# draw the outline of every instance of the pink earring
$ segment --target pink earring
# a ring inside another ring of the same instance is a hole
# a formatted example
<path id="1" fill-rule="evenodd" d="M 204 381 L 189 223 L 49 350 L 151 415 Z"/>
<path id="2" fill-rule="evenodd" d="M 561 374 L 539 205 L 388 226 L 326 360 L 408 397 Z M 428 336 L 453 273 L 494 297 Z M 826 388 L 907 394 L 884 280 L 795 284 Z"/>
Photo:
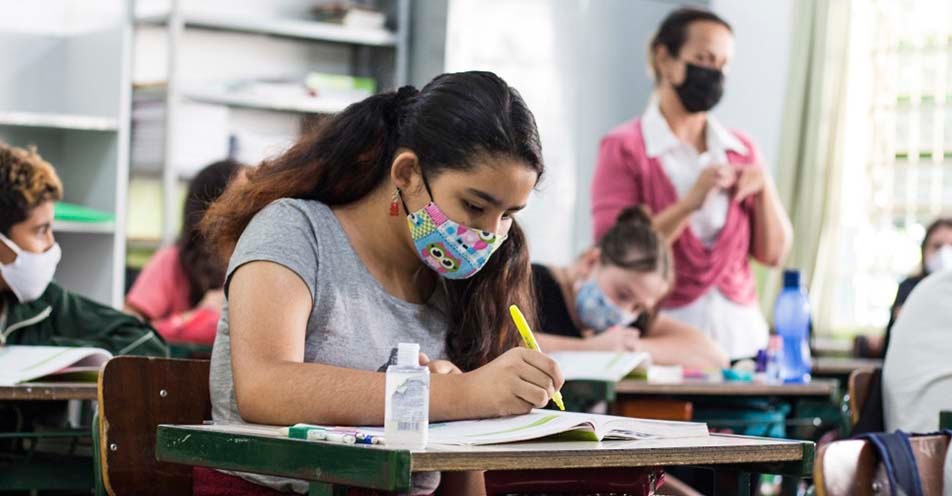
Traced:
<path id="1" fill-rule="evenodd" d="M 399 196 L 400 194 L 399 189 L 395 189 L 389 209 L 389 214 L 392 218 L 398 216 L 399 212 Z"/>

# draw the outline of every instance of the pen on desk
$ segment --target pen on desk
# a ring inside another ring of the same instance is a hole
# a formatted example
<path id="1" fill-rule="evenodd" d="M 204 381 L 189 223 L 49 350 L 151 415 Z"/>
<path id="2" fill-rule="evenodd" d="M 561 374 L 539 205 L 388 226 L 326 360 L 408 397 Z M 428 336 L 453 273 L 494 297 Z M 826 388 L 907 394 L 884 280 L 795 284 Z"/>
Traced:
<path id="1" fill-rule="evenodd" d="M 525 317 L 516 305 L 511 305 L 509 308 L 511 316 L 523 341 L 527 348 L 537 351 L 542 352 L 531 330 Z M 552 397 L 552 400 L 560 410 L 565 411 L 562 395 L 559 391 L 555 391 Z"/>

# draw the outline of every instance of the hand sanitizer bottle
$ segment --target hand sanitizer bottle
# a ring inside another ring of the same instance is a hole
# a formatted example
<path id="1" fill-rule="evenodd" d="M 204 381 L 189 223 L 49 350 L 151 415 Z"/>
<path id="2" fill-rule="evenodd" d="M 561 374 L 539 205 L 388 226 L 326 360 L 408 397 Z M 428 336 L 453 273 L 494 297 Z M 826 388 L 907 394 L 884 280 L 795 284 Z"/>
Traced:
<path id="1" fill-rule="evenodd" d="M 428 367 L 419 365 L 420 345 L 411 343 L 398 343 L 397 363 L 388 367 L 386 374 L 385 429 L 384 443 L 388 446 L 409 449 L 422 449 L 426 446 L 428 435 L 428 426 L 430 375 Z"/>

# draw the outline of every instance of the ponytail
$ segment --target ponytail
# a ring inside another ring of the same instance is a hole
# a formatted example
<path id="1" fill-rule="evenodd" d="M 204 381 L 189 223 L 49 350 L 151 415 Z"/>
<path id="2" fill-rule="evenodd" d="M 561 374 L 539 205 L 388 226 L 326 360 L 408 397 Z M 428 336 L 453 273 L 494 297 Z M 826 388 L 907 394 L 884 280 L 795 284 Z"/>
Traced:
<path id="1" fill-rule="evenodd" d="M 671 253 L 662 235 L 653 227 L 651 218 L 642 206 L 635 205 L 622 210 L 617 217 L 615 223 L 600 240 L 598 245 L 601 251 L 601 263 L 641 272 L 659 272 L 667 280 L 673 276 Z"/>

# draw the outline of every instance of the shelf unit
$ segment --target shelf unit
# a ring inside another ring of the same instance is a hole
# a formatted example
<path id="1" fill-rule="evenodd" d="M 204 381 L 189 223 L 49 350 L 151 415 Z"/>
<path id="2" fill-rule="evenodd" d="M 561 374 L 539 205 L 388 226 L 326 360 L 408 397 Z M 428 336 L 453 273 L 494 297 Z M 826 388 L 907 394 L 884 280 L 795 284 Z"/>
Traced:
<path id="1" fill-rule="evenodd" d="M 43 0 L 35 2 L 12 4 L 0 20 L 0 57 L 4 60 L 5 70 L 0 73 L 0 140 L 15 146 L 36 146 L 40 154 L 55 167 L 64 184 L 64 201 L 111 214 L 116 221 L 98 224 L 56 222 L 53 226 L 64 253 L 54 278 L 65 288 L 117 308 L 122 304 L 124 280 L 126 194 L 128 183 L 128 160 L 132 26 L 132 6 L 126 0 L 100 0 L 84 2 L 65 0 Z"/>
<path id="2" fill-rule="evenodd" d="M 252 1 L 238 5 L 220 0 L 175 0 L 149 12 L 141 2 L 134 16 L 136 27 L 135 82 L 143 83 L 161 82 L 159 90 L 152 88 L 153 97 L 161 98 L 164 123 L 160 164 L 132 164 L 132 177 L 137 181 L 150 181 L 161 189 L 161 230 L 155 232 L 133 229 L 135 237 L 160 238 L 165 245 L 175 240 L 180 225 L 182 181 L 206 163 L 191 159 L 194 137 L 182 131 L 194 109 L 227 108 L 223 153 L 250 164 L 256 164 L 266 155 L 242 138 L 246 133 L 278 150 L 294 139 L 314 116 L 339 112 L 355 101 L 340 98 L 276 96 L 229 90 L 226 83 L 238 80 L 283 78 L 304 81 L 304 76 L 311 71 L 375 78 L 378 91 L 396 87 L 408 81 L 410 0 L 363 0 L 387 14 L 387 27 L 379 29 L 347 26 L 312 20 L 309 10 L 315 3 L 308 0 Z M 156 221 L 151 210 L 136 218 Z M 206 143 L 222 143 L 222 135 L 214 135 Z"/>
<path id="3" fill-rule="evenodd" d="M 186 28 L 194 28 L 249 33 L 316 41 L 382 47 L 395 46 L 398 42 L 398 36 L 390 30 L 382 29 L 348 27 L 331 23 L 293 19 L 244 17 L 203 13 L 184 13 L 179 17 Z M 141 25 L 164 25 L 169 23 L 170 14 L 137 16 L 136 22 Z"/>
<path id="4" fill-rule="evenodd" d="M 223 105 L 231 107 L 272 111 L 278 112 L 328 114 L 340 112 L 354 101 L 349 100 L 318 98 L 276 98 L 260 95 L 232 94 L 221 91 L 196 90 L 182 92 L 183 97 L 199 102 Z"/>
<path id="5" fill-rule="evenodd" d="M 37 112 L 0 112 L 0 126 L 29 127 L 84 131 L 100 131 L 115 132 L 120 128 L 116 118 L 98 116 L 61 114 Z"/>

